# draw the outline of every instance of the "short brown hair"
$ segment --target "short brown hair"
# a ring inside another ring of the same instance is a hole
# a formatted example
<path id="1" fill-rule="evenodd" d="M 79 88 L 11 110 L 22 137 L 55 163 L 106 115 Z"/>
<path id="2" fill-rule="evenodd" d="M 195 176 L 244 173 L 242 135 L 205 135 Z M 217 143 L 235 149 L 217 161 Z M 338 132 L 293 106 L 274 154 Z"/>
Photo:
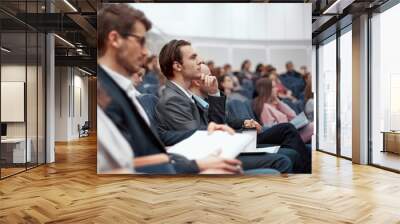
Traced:
<path id="1" fill-rule="evenodd" d="M 113 3 L 115 4 L 104 4 L 100 11 L 98 12 L 97 23 L 98 43 L 99 55 L 104 54 L 105 50 L 105 46 L 107 37 L 110 32 L 114 30 L 118 32 L 122 37 L 127 37 L 130 32 L 134 31 L 134 24 L 138 21 L 142 23 L 145 27 L 146 31 L 150 30 L 152 25 L 150 21 L 146 17 L 142 11 L 135 9 L 127 4 Z"/>
<path id="2" fill-rule="evenodd" d="M 183 40 L 171 40 L 170 42 L 163 46 L 163 47 L 160 52 L 159 57 L 159 62 L 162 73 L 168 78 L 166 79 L 171 79 L 173 76 L 173 63 L 176 61 L 182 63 L 182 54 L 180 48 L 183 46 L 191 45 L 191 43 L 187 41 Z"/>

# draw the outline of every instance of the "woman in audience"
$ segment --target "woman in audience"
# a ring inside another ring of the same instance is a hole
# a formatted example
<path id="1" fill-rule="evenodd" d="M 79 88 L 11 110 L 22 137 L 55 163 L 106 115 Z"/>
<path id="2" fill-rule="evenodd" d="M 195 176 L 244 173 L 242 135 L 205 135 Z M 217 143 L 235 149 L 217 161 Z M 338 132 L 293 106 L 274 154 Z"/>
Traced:
<path id="1" fill-rule="evenodd" d="M 255 72 L 254 74 L 256 79 L 257 79 L 266 75 L 266 66 L 265 66 L 261 63 L 259 63 L 256 67 Z"/>
<path id="2" fill-rule="evenodd" d="M 296 113 L 286 104 L 279 99 L 277 95 L 277 91 L 274 87 L 273 83 L 270 79 L 266 78 L 261 78 L 256 85 L 256 91 L 258 92 L 258 96 L 254 99 L 253 104 L 253 108 L 263 125 L 271 126 L 280 123 L 285 123 L 290 121 L 296 117 Z M 311 140 L 313 133 L 313 124 L 312 122 L 307 125 L 299 130 L 299 133 L 305 143 L 307 143 Z"/>
<path id="3" fill-rule="evenodd" d="M 146 69 L 142 68 L 137 72 L 133 73 L 133 75 L 131 77 L 132 84 L 137 88 L 143 83 L 143 78 L 145 71 L 145 70 Z"/>
<path id="4" fill-rule="evenodd" d="M 275 68 L 273 67 L 272 67 L 269 72 L 269 77 L 274 85 L 275 85 L 277 93 L 277 96 L 281 99 L 288 99 L 292 101 L 292 102 L 296 102 L 298 100 L 291 94 L 293 93 L 289 90 L 283 85 L 278 77 L 278 75 Z"/>
<path id="5" fill-rule="evenodd" d="M 235 99 L 237 99 L 241 101 L 247 101 L 248 99 L 239 93 L 235 91 L 234 85 L 234 81 L 230 75 L 223 75 L 219 77 L 218 78 L 218 84 L 220 91 L 221 91 L 226 95 L 228 100 Z"/>
<path id="6" fill-rule="evenodd" d="M 246 59 L 247 60 L 244 60 L 241 66 L 241 71 L 243 75 L 244 80 L 245 79 L 252 80 L 254 77 L 253 73 L 250 71 L 251 65 L 251 64 L 250 60 Z"/>
<path id="7" fill-rule="evenodd" d="M 232 67 L 231 65 L 227 63 L 227 65 L 226 63 L 223 67 L 223 71 L 222 74 L 225 75 L 233 75 L 232 71 Z"/>
<path id="8" fill-rule="evenodd" d="M 297 100 L 296 97 L 293 96 L 291 91 L 289 90 L 282 84 L 274 67 L 273 66 L 270 70 L 269 77 L 271 79 L 272 83 L 275 87 L 277 95 L 281 100 L 296 112 L 296 114 L 297 114 L 303 111 L 303 109 L 304 105 L 303 105 L 302 101 Z"/>

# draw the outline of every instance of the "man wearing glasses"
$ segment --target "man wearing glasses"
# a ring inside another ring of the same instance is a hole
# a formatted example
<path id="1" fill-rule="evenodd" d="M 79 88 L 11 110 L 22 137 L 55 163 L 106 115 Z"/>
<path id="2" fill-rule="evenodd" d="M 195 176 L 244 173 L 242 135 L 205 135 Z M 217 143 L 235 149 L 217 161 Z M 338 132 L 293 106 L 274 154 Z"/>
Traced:
<path id="1" fill-rule="evenodd" d="M 241 162 L 235 159 L 222 159 L 216 155 L 212 155 L 200 160 L 189 160 L 182 156 L 171 154 L 167 154 L 164 146 L 153 128 L 147 115 L 137 99 L 137 92 L 130 79 L 132 74 L 138 72 L 141 68 L 147 55 L 147 50 L 144 46 L 145 42 L 145 34 L 151 27 L 151 23 L 141 11 L 134 9 L 128 5 L 124 4 L 111 4 L 105 6 L 99 11 L 98 18 L 98 49 L 99 53 L 98 62 L 98 86 L 109 98 L 109 102 L 102 109 L 107 117 L 114 123 L 120 133 L 127 141 L 134 152 L 135 157 L 140 157 L 158 154 L 167 155 L 169 159 L 164 166 L 154 166 L 148 169 L 136 170 L 140 172 L 149 173 L 171 173 L 171 166 L 176 173 L 241 173 Z M 233 130 L 225 125 L 218 125 L 214 123 L 212 126 L 214 130 Z M 110 150 L 118 150 L 118 147 L 110 147 Z M 99 139 L 99 141 L 107 141 L 107 139 Z M 120 134 L 118 133 L 110 133 L 111 138 L 113 134 Z M 97 130 L 99 132 L 108 130 Z"/>

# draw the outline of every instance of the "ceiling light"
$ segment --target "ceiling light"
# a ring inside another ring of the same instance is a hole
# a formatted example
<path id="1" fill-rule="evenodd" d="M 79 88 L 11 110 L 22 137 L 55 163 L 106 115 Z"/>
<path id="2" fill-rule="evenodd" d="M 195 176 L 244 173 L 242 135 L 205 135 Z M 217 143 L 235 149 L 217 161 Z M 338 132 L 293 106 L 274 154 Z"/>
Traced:
<path id="1" fill-rule="evenodd" d="M 324 11 L 322 14 L 325 14 L 332 13 L 331 10 L 335 8 L 336 6 L 337 8 L 338 3 L 342 0 L 337 0 L 332 4 L 325 10 Z M 335 12 L 338 14 L 340 13 Z M 336 10 L 337 12 L 337 9 Z"/>
<path id="2" fill-rule="evenodd" d="M 64 1 L 74 12 L 78 12 L 78 10 L 69 2 L 67 1 L 69 0 L 64 0 Z"/>
<path id="3" fill-rule="evenodd" d="M 53 35 L 71 47 L 75 48 L 75 45 L 74 45 L 65 39 L 60 36 L 56 34 Z"/>
<path id="4" fill-rule="evenodd" d="M 82 69 L 78 67 L 78 71 L 79 70 L 84 73 L 90 76 L 93 75 L 87 71 Z"/>
<path id="5" fill-rule="evenodd" d="M 357 0 L 337 0 L 331 4 L 326 10 L 325 9 L 323 13 L 324 15 L 331 14 L 336 14 L 334 15 L 342 14 L 344 10 L 345 9 L 355 2 Z"/>
<path id="6" fill-rule="evenodd" d="M 10 53 L 12 51 L 6 48 L 2 47 L 1 46 L 1 51 L 3 51 L 7 53 Z"/>

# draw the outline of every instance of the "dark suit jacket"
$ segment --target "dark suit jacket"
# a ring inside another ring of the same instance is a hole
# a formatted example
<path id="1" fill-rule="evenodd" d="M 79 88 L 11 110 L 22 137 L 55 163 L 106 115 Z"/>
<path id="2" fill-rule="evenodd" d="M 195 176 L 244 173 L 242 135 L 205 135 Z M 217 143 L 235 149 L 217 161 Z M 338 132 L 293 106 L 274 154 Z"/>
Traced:
<path id="1" fill-rule="evenodd" d="M 176 85 L 169 81 L 167 81 L 166 86 L 161 97 L 156 107 L 156 116 L 159 127 L 159 133 L 170 130 L 203 130 L 207 129 L 208 123 L 212 121 L 219 123 L 224 123 L 225 107 L 225 96 L 217 97 L 209 96 L 208 100 L 209 104 L 209 108 L 205 109 L 195 103 L 194 104 L 183 91 L 179 89 Z"/>
<path id="2" fill-rule="evenodd" d="M 161 153 L 166 153 L 165 147 L 153 129 L 151 129 L 140 115 L 130 98 L 126 94 L 104 70 L 98 65 L 98 88 L 102 88 L 106 94 L 110 97 L 111 102 L 103 109 L 108 117 L 112 120 L 119 130 L 129 143 L 134 151 L 135 158 L 136 157 Z M 196 162 L 177 155 L 173 155 L 169 154 L 174 167 L 178 173 L 195 173 L 199 172 Z"/>
<path id="3" fill-rule="evenodd" d="M 142 106 L 149 117 L 151 122 L 151 126 L 154 130 L 158 130 L 158 124 L 155 113 L 155 108 L 158 103 L 159 100 L 157 96 L 150 94 L 143 94 L 138 97 L 139 102 Z M 165 131 L 158 133 L 159 136 L 163 143 L 167 146 L 171 146 L 191 136 L 196 130 L 184 130 L 182 131 Z"/>

